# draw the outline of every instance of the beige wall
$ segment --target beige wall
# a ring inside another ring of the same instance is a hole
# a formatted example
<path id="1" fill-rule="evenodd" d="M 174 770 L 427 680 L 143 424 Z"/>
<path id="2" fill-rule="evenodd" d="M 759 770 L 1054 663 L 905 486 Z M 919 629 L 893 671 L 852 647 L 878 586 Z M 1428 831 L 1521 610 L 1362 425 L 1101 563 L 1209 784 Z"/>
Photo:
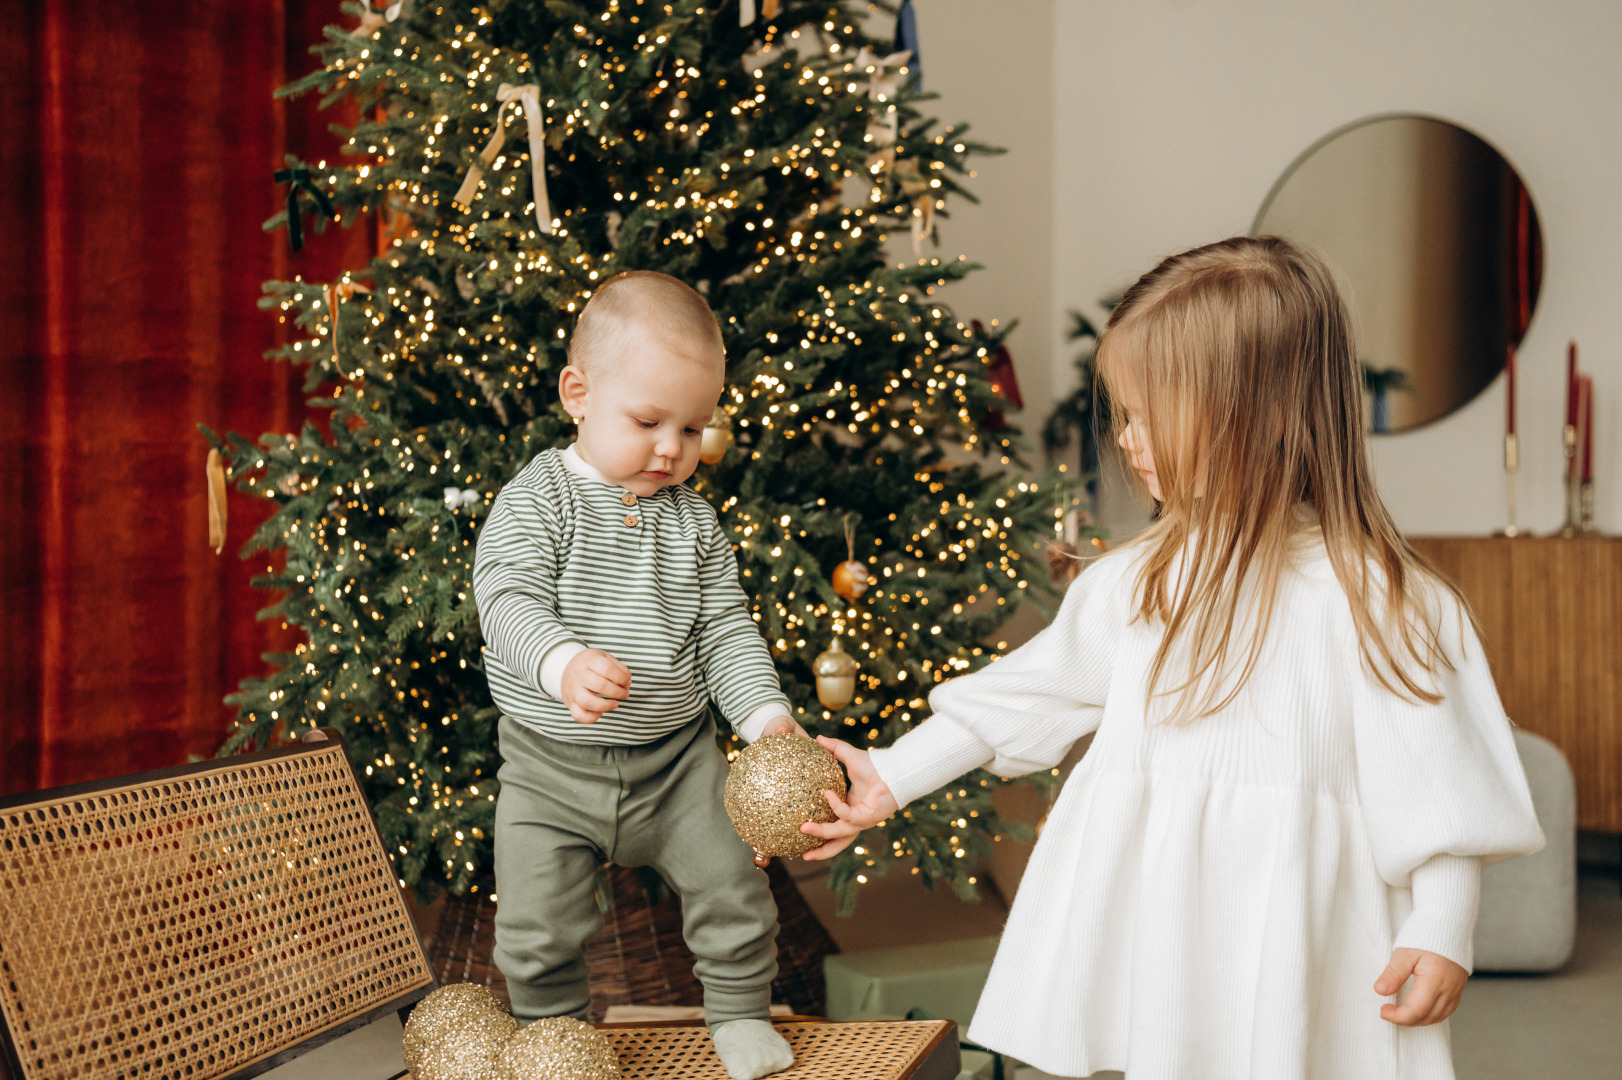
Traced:
<path id="1" fill-rule="evenodd" d="M 1622 531 L 1622 183 L 1622 5 L 1610 0 L 1357 0 L 916 0 L 927 85 L 942 95 L 934 110 L 944 119 L 967 118 L 979 136 L 1011 151 L 979 166 L 980 207 L 959 204 L 941 229 L 944 255 L 966 254 L 989 268 L 948 294 L 960 315 L 1022 319 L 1011 344 L 1028 404 L 1023 423 L 1033 432 L 1071 382 L 1064 312 L 1125 284 L 1167 252 L 1246 230 L 1272 183 L 1300 152 L 1329 130 L 1366 115 L 1396 111 L 1427 112 L 1469 127 L 1499 148 L 1524 176 L 1542 216 L 1548 256 L 1544 293 L 1522 352 L 1522 525 L 1548 531 L 1560 521 L 1559 458 L 1564 342 L 1575 336 L 1596 382 L 1596 506 L 1601 529 Z M 1461 411 L 1423 430 L 1376 439 L 1372 453 L 1383 493 L 1402 527 L 1418 533 L 1487 533 L 1503 525 L 1502 443 L 1503 379 Z M 1120 535 L 1141 525 L 1141 512 L 1118 487 L 1110 487 L 1105 517 Z"/>

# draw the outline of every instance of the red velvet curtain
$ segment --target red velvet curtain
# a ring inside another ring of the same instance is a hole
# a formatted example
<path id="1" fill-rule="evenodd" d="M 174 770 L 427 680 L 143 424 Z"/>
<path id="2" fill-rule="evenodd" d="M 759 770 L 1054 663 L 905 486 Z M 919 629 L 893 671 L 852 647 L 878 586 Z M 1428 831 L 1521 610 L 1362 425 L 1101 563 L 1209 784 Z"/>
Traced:
<path id="1" fill-rule="evenodd" d="M 0 11 L 0 235 L 0 641 L 0 795 L 173 764 L 216 751 L 232 715 L 221 699 L 244 677 L 263 672 L 262 652 L 289 645 L 284 629 L 254 618 L 267 599 L 247 582 L 269 564 L 263 555 L 245 564 L 236 554 L 267 511 L 232 489 L 229 539 L 222 556 L 208 548 L 204 442 L 196 423 L 250 435 L 296 429 L 305 418 L 300 372 L 261 358 L 285 330 L 256 306 L 262 280 L 299 274 L 319 280 L 366 259 L 374 239 L 367 229 L 329 230 L 293 256 L 284 233 L 260 230 L 283 199 L 270 177 L 290 151 L 313 159 L 332 156 L 337 146 L 313 100 L 275 101 L 272 90 L 314 66 L 308 51 L 326 22 L 343 19 L 336 0 L 177 0 L 135 4 L 40 0 Z"/>

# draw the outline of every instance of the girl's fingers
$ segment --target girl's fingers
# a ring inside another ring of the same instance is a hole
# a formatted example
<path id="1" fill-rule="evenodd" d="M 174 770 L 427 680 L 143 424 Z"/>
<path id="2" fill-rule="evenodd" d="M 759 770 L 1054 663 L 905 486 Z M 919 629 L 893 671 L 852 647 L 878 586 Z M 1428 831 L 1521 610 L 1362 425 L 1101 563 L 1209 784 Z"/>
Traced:
<path id="1" fill-rule="evenodd" d="M 823 792 L 824 796 L 833 812 L 841 819 L 848 819 L 852 817 L 851 807 L 835 792 L 830 789 Z"/>
<path id="2" fill-rule="evenodd" d="M 823 844 L 802 855 L 803 859 L 807 861 L 819 861 L 831 858 L 850 844 L 852 839 L 851 835 L 826 840 Z"/>
<path id="3" fill-rule="evenodd" d="M 1393 953 L 1391 960 L 1374 985 L 1375 991 L 1383 996 L 1390 996 L 1396 994 L 1414 970 L 1414 957 L 1405 955 L 1405 951 L 1398 951 Z"/>
<path id="4" fill-rule="evenodd" d="M 571 717 L 578 722 L 584 724 L 589 724 L 593 723 L 600 718 L 598 714 L 590 712 L 577 704 L 572 704 L 569 706 Z"/>
<path id="5" fill-rule="evenodd" d="M 816 741 L 832 753 L 843 765 L 850 766 L 859 762 L 865 757 L 865 752 L 841 740 L 819 735 Z"/>
<path id="6" fill-rule="evenodd" d="M 1421 977 L 1416 982 L 1407 999 L 1402 1005 L 1398 1006 L 1388 1004 L 1382 1007 L 1381 1014 L 1384 1019 L 1401 1026 L 1419 1026 L 1426 1021 L 1436 1003 L 1438 988 L 1433 979 Z"/>
<path id="7" fill-rule="evenodd" d="M 827 840 L 853 836 L 860 832 L 860 828 L 848 822 L 842 820 L 833 822 L 806 822 L 802 824 L 800 832 Z"/>

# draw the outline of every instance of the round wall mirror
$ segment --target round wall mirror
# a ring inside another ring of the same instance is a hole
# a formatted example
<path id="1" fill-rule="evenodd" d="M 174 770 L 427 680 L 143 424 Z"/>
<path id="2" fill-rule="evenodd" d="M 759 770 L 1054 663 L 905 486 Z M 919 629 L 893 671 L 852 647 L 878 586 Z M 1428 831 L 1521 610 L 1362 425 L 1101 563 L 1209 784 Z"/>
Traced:
<path id="1" fill-rule="evenodd" d="M 1448 122 L 1423 116 L 1378 116 L 1334 131 L 1302 154 L 1273 187 L 1257 216 L 1252 235 L 1276 235 L 1311 246 L 1331 263 L 1346 293 L 1364 377 L 1369 428 L 1375 432 L 1404 431 L 1435 421 L 1474 399 L 1504 368 L 1507 350 L 1521 341 L 1538 299 L 1543 259 L 1539 220 L 1527 187 L 1504 157 L 1480 137 Z"/>

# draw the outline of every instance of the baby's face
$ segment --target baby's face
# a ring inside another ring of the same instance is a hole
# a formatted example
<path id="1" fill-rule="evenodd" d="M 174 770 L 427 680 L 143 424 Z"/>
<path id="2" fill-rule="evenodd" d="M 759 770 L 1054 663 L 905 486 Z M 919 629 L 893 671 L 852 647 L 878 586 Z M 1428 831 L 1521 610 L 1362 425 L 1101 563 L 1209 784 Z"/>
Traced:
<path id="1" fill-rule="evenodd" d="M 696 359 L 663 346 L 651 337 L 638 335 L 642 338 L 634 353 L 603 365 L 590 377 L 578 428 L 578 452 L 611 482 L 639 496 L 650 496 L 663 487 L 684 482 L 696 469 L 702 433 L 724 388 L 722 363 Z"/>

